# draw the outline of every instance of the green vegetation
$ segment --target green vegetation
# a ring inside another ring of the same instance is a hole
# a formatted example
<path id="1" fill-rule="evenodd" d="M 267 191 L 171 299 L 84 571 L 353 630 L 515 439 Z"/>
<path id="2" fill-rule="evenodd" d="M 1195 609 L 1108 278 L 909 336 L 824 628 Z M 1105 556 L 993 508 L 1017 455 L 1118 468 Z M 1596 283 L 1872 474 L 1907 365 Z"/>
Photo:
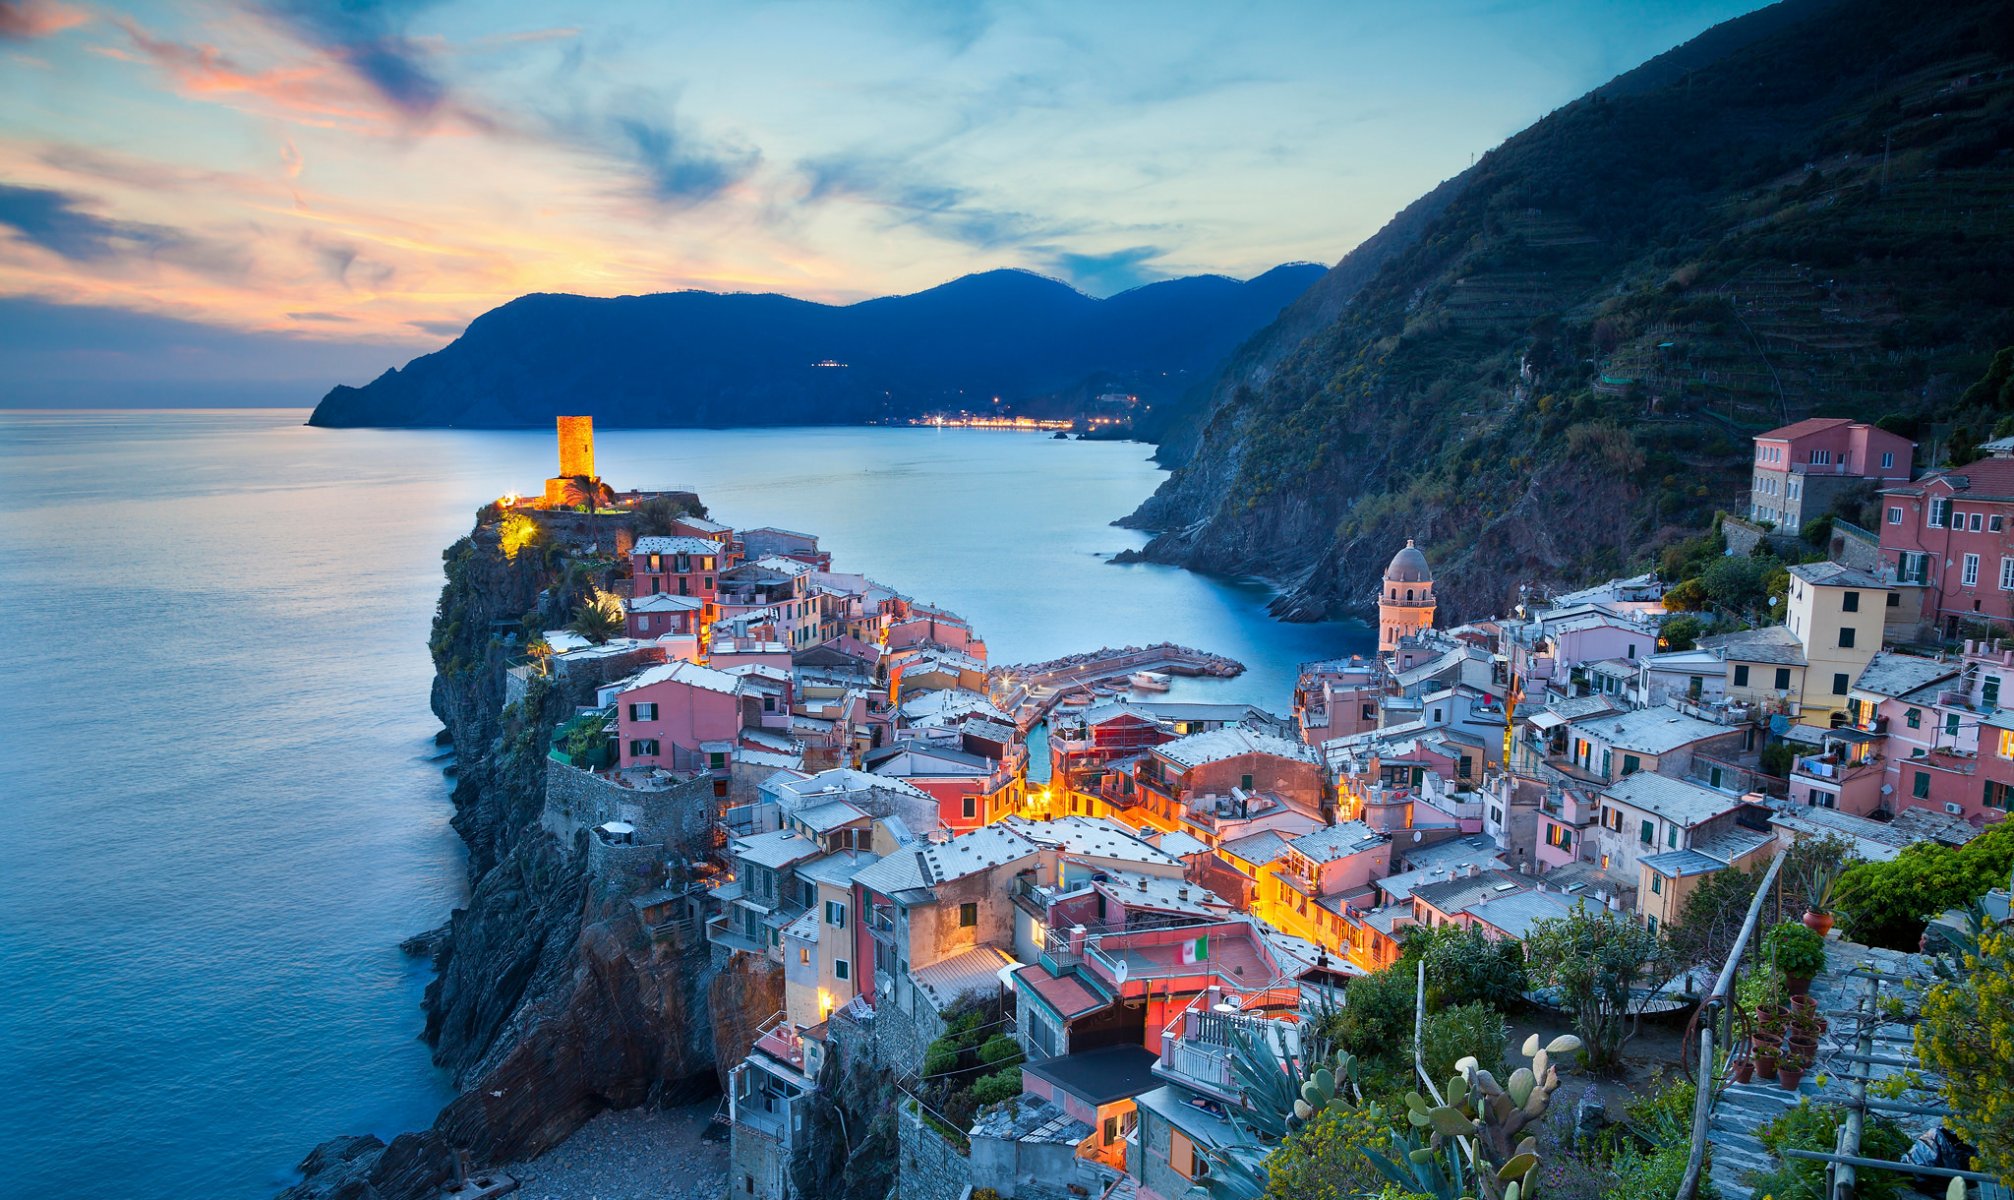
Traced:
<path id="1" fill-rule="evenodd" d="M 1644 1197 L 1668 1197 L 1676 1195 L 1690 1153 L 1692 1116 L 1696 1094 L 1696 1084 L 1681 1075 L 1662 1081 L 1656 1090 L 1628 1106 L 1624 1141 L 1616 1150 L 1608 1166 L 1612 1182 L 1602 1194 L 1602 1200 L 1639 1200 Z M 1716 1193 L 1709 1180 L 1702 1180 L 1701 1196 L 1708 1199 Z"/>
<path id="2" fill-rule="evenodd" d="M 1977 1149 L 1982 1168 L 1997 1175 L 2003 1184 L 2014 1185 L 2014 932 L 1991 932 L 1978 939 L 1976 947 L 1964 955 L 1954 979 L 1934 985 L 1924 997 L 1920 1021 L 1915 1030 L 1917 1055 L 1925 1065 L 1940 1074 L 1939 1088 L 1953 1115 L 1947 1120 L 1954 1131 Z"/>
<path id="3" fill-rule="evenodd" d="M 1765 957 L 1785 979 L 1809 979 L 1823 972 L 1827 962 L 1826 941 L 1799 921 L 1787 921 L 1774 926 L 1764 935 L 1763 952 Z"/>
<path id="4" fill-rule="evenodd" d="M 1837 1132 L 1846 1115 L 1842 1108 L 1811 1104 L 1808 1098 L 1756 1131 L 1759 1139 L 1772 1153 L 1793 1149 L 1834 1152 Z M 1779 1167 L 1750 1181 L 1757 1195 L 1771 1195 L 1776 1200 L 1824 1200 L 1828 1193 L 1824 1163 L 1807 1160 L 1784 1159 Z M 1896 1159 L 1909 1147 L 1909 1138 L 1890 1120 L 1874 1116 L 1863 1127 L 1860 1153 L 1869 1158 Z M 1910 1191 L 1909 1177 L 1895 1172 L 1866 1171 L 1857 1173 L 1858 1200 L 1894 1200 Z"/>
<path id="5" fill-rule="evenodd" d="M 1807 415 L 1948 421 L 1962 381 L 1985 376 L 1962 423 L 1981 433 L 2003 416 L 2011 363 L 1994 375 L 1985 353 L 2014 339 L 2014 178 L 2002 153 L 2014 139 L 2014 81 L 1989 78 L 2008 54 L 2005 14 L 1983 0 L 1916 9 L 1852 0 L 1826 10 L 1748 17 L 1758 34 L 1694 52 L 1683 69 L 1663 59 L 1557 111 L 1487 154 L 1455 186 L 1452 201 L 1366 281 L 1332 322 L 1301 342 L 1287 321 L 1265 377 L 1227 378 L 1214 393 L 1198 446 L 1147 516 L 1174 530 L 1162 550 L 1226 570 L 1284 574 L 1327 562 L 1293 599 L 1303 611 L 1354 605 L 1406 535 L 1426 539 L 1446 603 L 1468 615 L 1508 608 L 1512 582 L 1536 572 L 1567 583 L 1653 566 L 1656 552 L 1709 525 L 1715 504 L 1746 487 L 1752 434 Z M 1719 584 L 1751 596 L 1773 590 L 1748 566 L 1726 566 Z"/>
<path id="6" fill-rule="evenodd" d="M 1593 1070 L 1614 1070 L 1620 1066 L 1623 1047 L 1636 1031 L 1637 1008 L 1633 1001 L 1632 988 L 1656 973 L 1668 954 L 1658 935 L 1638 925 L 1631 917 L 1581 905 L 1565 918 L 1538 922 L 1524 944 L 1532 982 L 1556 989 L 1586 1047 L 1586 1064 Z"/>
<path id="7" fill-rule="evenodd" d="M 946 1015 L 946 1034 L 927 1045 L 915 1089 L 926 1106 L 961 1128 L 969 1127 L 980 1106 L 1012 1099 L 1021 1092 L 1020 1066 L 1023 1051 L 1004 1029 L 1005 1020 L 998 999 L 972 999 L 959 1002 Z"/>
<path id="8" fill-rule="evenodd" d="M 1893 861 L 1856 863 L 1842 874 L 1833 894 L 1845 936 L 1862 943 L 1914 950 L 1928 920 L 1949 909 L 1965 907 L 2005 880 L 2014 865 L 2014 821 L 1992 825 L 1963 847 L 1953 848 L 1940 843 L 1919 842 L 1906 847 Z"/>
<path id="9" fill-rule="evenodd" d="M 626 623 L 625 611 L 620 597 L 596 588 L 576 606 L 568 630 L 598 645 L 623 634 Z"/>
<path id="10" fill-rule="evenodd" d="M 1269 1200 L 1357 1200 L 1366 1193 L 1375 1193 L 1387 1181 L 1364 1154 L 1367 1149 L 1390 1154 L 1395 1127 L 1377 1107 L 1337 1107 L 1325 1109 L 1266 1160 L 1267 1178 L 1263 1195 Z"/>

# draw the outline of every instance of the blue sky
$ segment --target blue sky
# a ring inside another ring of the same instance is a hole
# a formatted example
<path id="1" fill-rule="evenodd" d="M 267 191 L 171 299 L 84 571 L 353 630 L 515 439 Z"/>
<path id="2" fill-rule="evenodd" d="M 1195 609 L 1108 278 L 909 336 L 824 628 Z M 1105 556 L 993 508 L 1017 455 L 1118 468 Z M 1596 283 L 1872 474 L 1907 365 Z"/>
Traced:
<path id="1" fill-rule="evenodd" d="M 1285 260 L 1334 261 L 1420 194 L 1551 109 L 1755 3 L 1323 3 L 1319 4 L 519 3 L 262 0 L 104 5 L 78 0 L 0 0 L 0 403 L 187 402 L 193 398 L 309 403 L 332 382 L 358 382 L 446 341 L 476 314 L 529 290 L 609 295 L 685 288 L 776 291 L 836 302 L 919 289 L 972 271 L 1011 265 L 1058 276 L 1095 295 L 1196 271 L 1248 276 Z"/>

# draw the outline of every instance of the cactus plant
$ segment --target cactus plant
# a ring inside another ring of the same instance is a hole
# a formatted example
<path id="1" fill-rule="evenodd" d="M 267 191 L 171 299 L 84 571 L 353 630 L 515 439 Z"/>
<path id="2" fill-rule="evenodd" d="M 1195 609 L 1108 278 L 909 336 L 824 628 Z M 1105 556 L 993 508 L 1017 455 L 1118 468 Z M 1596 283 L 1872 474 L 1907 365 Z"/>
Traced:
<path id="1" fill-rule="evenodd" d="M 1245 1104 L 1228 1109 L 1227 1120 L 1243 1135 L 1239 1144 L 1209 1154 L 1213 1165 L 1205 1186 L 1213 1200 L 1252 1200 L 1264 1193 L 1267 1179 L 1264 1162 L 1280 1142 L 1330 1107 L 1347 1108 L 1362 1103 L 1356 1058 L 1316 1037 L 1314 1021 L 1293 1027 L 1284 1022 L 1266 1022 L 1262 1038 L 1240 1023 L 1230 1026 L 1229 1066 Z M 1297 1027 L 1299 1052 L 1291 1045 L 1284 1031 Z"/>
<path id="2" fill-rule="evenodd" d="M 1565 1034 L 1542 1046 L 1533 1034 L 1522 1047 L 1531 1065 L 1518 1067 L 1502 1084 L 1470 1058 L 1463 1059 L 1444 1090 L 1443 1103 L 1435 1104 L 1416 1092 L 1407 1095 L 1407 1122 L 1428 1137 L 1425 1145 L 1403 1138 L 1404 1165 L 1373 1153 L 1373 1162 L 1393 1182 L 1417 1189 L 1440 1200 L 1459 1200 L 1470 1195 L 1466 1185 L 1471 1181 L 1482 1200 L 1528 1200 L 1535 1192 L 1539 1162 L 1535 1139 L 1525 1132 L 1544 1116 L 1559 1082 L 1553 1058 L 1580 1050 L 1581 1040 Z"/>

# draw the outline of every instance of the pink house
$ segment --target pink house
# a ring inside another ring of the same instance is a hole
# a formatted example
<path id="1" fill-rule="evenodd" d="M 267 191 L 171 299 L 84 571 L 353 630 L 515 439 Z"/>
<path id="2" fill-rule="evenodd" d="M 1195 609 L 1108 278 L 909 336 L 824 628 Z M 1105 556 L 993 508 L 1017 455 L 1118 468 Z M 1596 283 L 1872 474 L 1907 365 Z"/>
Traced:
<path id="1" fill-rule="evenodd" d="M 1599 801 L 1593 791 L 1566 785 L 1554 785 L 1540 798 L 1536 822 L 1536 844 L 1533 852 L 1540 873 L 1570 865 L 1581 857 L 1585 832 L 1597 820 Z"/>
<path id="2" fill-rule="evenodd" d="M 987 658 L 985 644 L 964 619 L 944 610 L 921 604 L 912 606 L 909 612 L 888 627 L 886 645 L 891 650 L 927 645 L 936 645 L 962 652 L 982 662 Z"/>
<path id="3" fill-rule="evenodd" d="M 744 725 L 744 684 L 738 677 L 693 663 L 680 661 L 653 667 L 637 675 L 616 697 L 620 766 L 678 769 L 725 768 L 725 757 Z M 720 763 L 710 761 L 713 754 L 723 755 Z"/>
<path id="4" fill-rule="evenodd" d="M 625 603 L 627 634 L 632 638 L 651 640 L 669 635 L 684 636 L 697 635 L 703 622 L 705 601 L 697 596 L 684 596 L 662 592 L 629 598 Z"/>
<path id="5" fill-rule="evenodd" d="M 1632 614 L 1617 613 L 1600 604 L 1588 604 L 1541 613 L 1531 622 L 1508 627 L 1512 669 L 1529 689 L 1538 682 L 1563 687 L 1572 669 L 1607 660 L 1637 661 L 1656 652 L 1657 638 L 1656 627 L 1645 619 Z"/>
<path id="6" fill-rule="evenodd" d="M 1828 511 L 1836 495 L 1862 480 L 1902 482 L 1910 478 L 1914 445 L 1906 439 L 1866 424 L 1839 418 L 1812 418 L 1756 436 L 1749 516 L 1752 520 L 1769 522 L 1793 531 Z"/>
<path id="7" fill-rule="evenodd" d="M 1851 711 L 1856 727 L 1886 734 L 1886 766 L 1881 809 L 1893 814 L 1918 807 L 1980 824 L 2005 818 L 2014 781 L 2014 721 L 2002 707 L 2002 692 L 2014 691 L 2014 651 L 1997 650 L 1991 642 L 1973 642 L 1957 665 L 1895 655 L 1879 655 L 1856 687 Z M 1906 665 L 1926 682 L 1899 696 L 1877 698 L 1886 677 L 1902 677 Z"/>
<path id="8" fill-rule="evenodd" d="M 1935 471 L 1912 483 L 1882 491 L 1881 558 L 1898 581 L 1924 585 L 1923 616 L 1940 624 L 1946 636 L 1956 636 L 1961 620 L 2014 621 L 2014 508 L 2014 457 L 1982 459 L 1964 467 Z"/>

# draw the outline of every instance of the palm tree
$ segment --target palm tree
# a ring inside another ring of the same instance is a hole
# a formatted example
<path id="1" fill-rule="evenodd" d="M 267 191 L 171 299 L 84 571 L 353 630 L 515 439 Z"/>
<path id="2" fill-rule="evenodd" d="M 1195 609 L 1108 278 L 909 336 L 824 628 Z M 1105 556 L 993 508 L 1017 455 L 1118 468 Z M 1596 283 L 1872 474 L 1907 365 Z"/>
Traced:
<path id="1" fill-rule="evenodd" d="M 626 627 L 625 611 L 621 599 L 611 593 L 595 588 L 576 608 L 568 629 L 596 644 L 601 644 L 623 633 Z"/>
<path id="2" fill-rule="evenodd" d="M 576 475 L 568 478 L 563 486 L 562 495 L 569 507 L 577 506 L 591 514 L 601 507 L 612 505 L 614 498 L 613 489 L 599 478 L 585 475 Z"/>

